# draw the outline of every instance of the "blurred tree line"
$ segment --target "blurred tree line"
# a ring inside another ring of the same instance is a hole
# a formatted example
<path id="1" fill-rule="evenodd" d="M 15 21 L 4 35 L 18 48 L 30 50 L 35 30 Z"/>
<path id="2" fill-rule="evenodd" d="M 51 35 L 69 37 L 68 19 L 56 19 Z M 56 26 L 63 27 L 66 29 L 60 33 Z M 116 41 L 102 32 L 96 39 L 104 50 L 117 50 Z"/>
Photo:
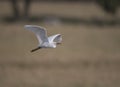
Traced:
<path id="1" fill-rule="evenodd" d="M 53 2 L 53 3 L 58 1 L 61 2 L 59 1 L 63 1 L 72 2 L 70 1 L 74 2 L 76 1 L 83 2 L 97 2 L 97 4 L 98 4 L 108 13 L 115 14 L 117 11 L 120 4 L 120 0 L 21 0 L 24 1 L 24 17 L 28 17 L 29 16 L 28 12 L 29 12 L 30 3 L 33 1 L 42 1 L 47 2 L 45 1 Z M 17 4 L 19 0 L 8 0 L 11 1 L 13 9 L 13 13 L 15 18 L 19 18 L 19 8 L 18 4 Z"/>
<path id="2" fill-rule="evenodd" d="M 97 3 L 108 13 L 115 14 L 117 11 L 120 4 L 120 0 L 97 0 Z"/>
<path id="3" fill-rule="evenodd" d="M 13 14 L 15 18 L 15 19 L 19 18 L 20 14 L 19 16 L 20 12 L 19 11 L 18 0 L 11 0 L 11 2 L 13 10 Z M 26 18 L 28 17 L 28 13 L 30 5 L 30 1 L 32 0 L 24 0 L 24 12 L 23 17 Z"/>

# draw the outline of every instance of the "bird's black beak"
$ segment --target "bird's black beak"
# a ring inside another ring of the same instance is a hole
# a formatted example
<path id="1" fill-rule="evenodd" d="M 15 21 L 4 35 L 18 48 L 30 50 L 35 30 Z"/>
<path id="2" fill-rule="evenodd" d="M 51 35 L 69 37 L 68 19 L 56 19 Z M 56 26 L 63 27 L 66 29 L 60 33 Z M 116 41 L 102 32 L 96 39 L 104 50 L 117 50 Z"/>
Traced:
<path id="1" fill-rule="evenodd" d="M 36 51 L 42 48 L 40 47 L 38 47 L 30 51 L 32 52 Z"/>

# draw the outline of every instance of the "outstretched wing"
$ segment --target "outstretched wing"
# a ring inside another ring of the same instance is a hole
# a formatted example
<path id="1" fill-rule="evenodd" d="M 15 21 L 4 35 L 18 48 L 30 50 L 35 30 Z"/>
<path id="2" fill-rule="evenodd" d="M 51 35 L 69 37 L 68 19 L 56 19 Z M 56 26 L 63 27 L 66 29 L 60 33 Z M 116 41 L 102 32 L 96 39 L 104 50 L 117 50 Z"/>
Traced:
<path id="1" fill-rule="evenodd" d="M 57 35 L 53 35 L 49 37 L 48 38 L 49 42 L 51 43 L 52 42 L 61 43 L 62 39 L 62 38 L 61 34 L 55 34 Z"/>
<path id="2" fill-rule="evenodd" d="M 25 29 L 29 30 L 36 34 L 38 40 L 40 44 L 44 42 L 48 42 L 47 34 L 46 29 L 40 26 L 32 25 L 25 25 L 25 27 L 24 25 Z"/>

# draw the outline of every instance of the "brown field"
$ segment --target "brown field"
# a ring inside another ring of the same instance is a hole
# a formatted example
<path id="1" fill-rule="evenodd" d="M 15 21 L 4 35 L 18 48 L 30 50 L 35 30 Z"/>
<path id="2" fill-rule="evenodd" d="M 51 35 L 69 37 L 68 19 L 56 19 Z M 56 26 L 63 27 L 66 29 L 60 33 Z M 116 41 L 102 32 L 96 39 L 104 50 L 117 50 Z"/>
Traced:
<path id="1" fill-rule="evenodd" d="M 0 22 L 0 30 L 1 28 L 0 37 L 0 87 L 120 87 L 120 26 L 110 26 L 106 25 L 101 27 L 92 25 L 70 24 L 66 24 L 62 23 L 55 25 L 47 24 L 44 22 L 18 22 L 14 23 L 4 22 Z M 109 17 L 98 8 L 96 8 L 93 4 L 88 7 L 84 5 L 73 4 L 73 5 L 65 3 L 60 4 L 56 5 L 44 3 L 40 4 L 33 3 L 31 7 L 31 13 L 42 14 L 47 14 L 47 12 L 53 14 L 65 16 L 76 17 L 82 17 L 89 18 L 94 16 L 105 18 Z M 26 24 L 33 24 L 40 25 L 46 27 L 48 31 L 48 35 L 53 35 L 51 34 L 59 33 L 63 35 L 63 40 L 62 44 L 55 49 L 42 49 L 33 53 L 30 53 L 30 50 L 36 47 L 38 43 L 36 38 L 34 34 L 24 29 L 23 26 Z M 5 4 L 0 3 L 0 11 L 4 7 L 9 6 L 8 3 L 3 3 Z M 10 13 L 9 8 L 1 13 L 1 17 L 6 14 Z M 41 11 L 38 10 L 33 10 L 40 7 Z M 89 8 L 89 14 L 86 10 Z M 78 9 L 81 9 L 81 12 L 78 12 Z M 68 10 L 69 7 L 72 10 Z"/>

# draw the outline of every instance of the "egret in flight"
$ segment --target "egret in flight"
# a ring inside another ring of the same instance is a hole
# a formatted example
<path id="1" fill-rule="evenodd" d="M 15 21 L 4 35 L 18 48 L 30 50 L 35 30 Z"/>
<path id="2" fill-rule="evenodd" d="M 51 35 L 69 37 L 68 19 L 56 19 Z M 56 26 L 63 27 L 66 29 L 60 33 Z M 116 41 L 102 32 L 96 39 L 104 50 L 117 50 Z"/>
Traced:
<path id="1" fill-rule="evenodd" d="M 25 29 L 32 31 L 35 35 L 36 33 L 37 40 L 38 38 L 39 43 L 38 47 L 30 51 L 33 52 L 39 49 L 44 48 L 56 48 L 56 45 L 61 43 L 62 39 L 62 38 L 61 34 L 57 34 L 47 37 L 47 34 L 46 29 L 40 26 L 32 25 L 25 25 L 25 27 L 24 25 Z"/>

